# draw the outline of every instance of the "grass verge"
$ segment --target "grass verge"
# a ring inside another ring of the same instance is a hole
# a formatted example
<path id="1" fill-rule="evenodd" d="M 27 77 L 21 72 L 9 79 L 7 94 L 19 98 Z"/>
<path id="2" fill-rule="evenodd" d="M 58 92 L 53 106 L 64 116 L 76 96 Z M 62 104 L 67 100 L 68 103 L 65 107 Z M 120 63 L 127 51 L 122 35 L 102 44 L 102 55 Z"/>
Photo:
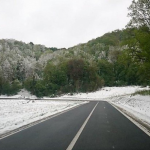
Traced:
<path id="1" fill-rule="evenodd" d="M 131 95 L 135 96 L 133 95 L 139 95 L 137 94 L 142 95 L 150 95 L 150 90 L 140 90 L 142 91 L 138 91 Z"/>

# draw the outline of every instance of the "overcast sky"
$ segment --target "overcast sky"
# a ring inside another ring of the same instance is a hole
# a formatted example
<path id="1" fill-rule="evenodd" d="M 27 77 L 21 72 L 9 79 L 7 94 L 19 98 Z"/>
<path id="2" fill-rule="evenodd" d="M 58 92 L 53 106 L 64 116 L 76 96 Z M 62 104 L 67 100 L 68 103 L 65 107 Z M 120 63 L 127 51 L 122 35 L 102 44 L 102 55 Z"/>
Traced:
<path id="1" fill-rule="evenodd" d="M 25 42 L 32 42 L 36 44 L 40 44 L 44 45 L 48 47 L 59 47 L 57 48 L 70 47 L 82 43 L 86 42 L 94 38 L 101 36 L 107 32 L 110 32 L 114 30 L 124 28 L 129 20 L 127 16 L 128 11 L 127 8 L 131 4 L 132 0 L 0 0 L 0 39 L 14 39 Z"/>

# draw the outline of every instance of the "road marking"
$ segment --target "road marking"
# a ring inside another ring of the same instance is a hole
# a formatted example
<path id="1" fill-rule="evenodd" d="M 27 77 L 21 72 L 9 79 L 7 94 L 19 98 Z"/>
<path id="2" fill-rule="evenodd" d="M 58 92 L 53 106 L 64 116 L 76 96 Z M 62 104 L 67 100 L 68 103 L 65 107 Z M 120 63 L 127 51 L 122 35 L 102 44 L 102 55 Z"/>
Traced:
<path id="1" fill-rule="evenodd" d="M 75 136 L 66 150 L 72 150 L 72 149 L 77 141 L 79 137 L 86 125 L 91 116 L 99 102 L 98 102 L 92 110 L 91 112 L 81 127 Z"/>
<path id="2" fill-rule="evenodd" d="M 145 128 L 142 124 L 138 123 L 137 121 L 133 119 L 128 115 L 126 114 L 118 108 L 113 104 L 109 102 L 109 104 L 113 106 L 115 108 L 123 115 L 127 118 L 134 124 L 139 128 L 145 133 L 149 136 L 150 136 L 150 134 L 149 130 Z"/>
<path id="3" fill-rule="evenodd" d="M 27 129 L 31 127 L 39 124 L 46 121 L 58 116 L 67 112 L 81 106 L 85 104 L 88 104 L 86 103 L 82 103 L 78 105 L 68 109 L 62 111 L 47 117 L 43 118 L 39 120 L 35 121 L 23 126 L 13 130 L 5 134 L 0 135 L 0 140 L 1 140 L 15 134 Z"/>

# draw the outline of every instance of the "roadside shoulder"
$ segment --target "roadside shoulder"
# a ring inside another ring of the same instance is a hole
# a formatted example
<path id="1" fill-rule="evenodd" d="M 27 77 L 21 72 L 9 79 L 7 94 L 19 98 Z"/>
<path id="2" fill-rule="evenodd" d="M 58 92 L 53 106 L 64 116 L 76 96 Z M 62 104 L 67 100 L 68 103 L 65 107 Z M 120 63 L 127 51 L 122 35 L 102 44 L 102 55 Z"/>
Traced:
<path id="1" fill-rule="evenodd" d="M 144 122 L 138 118 L 133 114 L 122 108 L 109 101 L 108 103 L 109 103 L 121 113 L 126 117 L 138 127 L 143 131 L 149 136 L 150 136 L 150 125 L 145 122 Z"/>

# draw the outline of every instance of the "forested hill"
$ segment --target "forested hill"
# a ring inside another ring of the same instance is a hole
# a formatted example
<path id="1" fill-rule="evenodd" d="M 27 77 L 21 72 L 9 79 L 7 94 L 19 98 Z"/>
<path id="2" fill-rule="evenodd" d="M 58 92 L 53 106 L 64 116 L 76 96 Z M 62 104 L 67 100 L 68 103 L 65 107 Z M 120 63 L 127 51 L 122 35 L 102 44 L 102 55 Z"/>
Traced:
<path id="1" fill-rule="evenodd" d="M 127 30 L 116 30 L 110 33 L 107 33 L 102 36 L 95 39 L 89 41 L 89 42 L 82 44 L 80 44 L 71 48 L 68 49 L 73 50 L 71 49 L 75 50 L 79 49 L 92 55 L 96 58 L 94 59 L 103 59 L 101 58 L 109 59 L 110 56 L 111 58 L 111 52 L 115 50 L 119 50 L 120 51 L 127 48 L 126 44 L 123 44 L 123 40 L 124 42 L 126 38 L 127 40 L 127 36 L 126 34 Z"/>
<path id="2" fill-rule="evenodd" d="M 50 96 L 54 94 L 68 93 L 77 92 L 84 92 L 96 90 L 104 85 L 107 86 L 137 85 L 146 85 L 150 84 L 149 71 L 149 65 L 150 55 L 149 51 L 150 47 L 149 41 L 150 37 L 150 32 L 147 27 L 143 27 L 139 29 L 134 28 L 121 30 L 116 30 L 110 33 L 106 33 L 106 34 L 98 38 L 92 40 L 86 43 L 82 44 L 66 49 L 48 48 L 42 45 L 35 45 L 31 42 L 27 44 L 23 42 L 14 40 L 6 39 L 0 40 L 0 94 L 14 94 L 20 90 L 21 88 L 25 88 L 40 97 L 43 96 Z"/>

